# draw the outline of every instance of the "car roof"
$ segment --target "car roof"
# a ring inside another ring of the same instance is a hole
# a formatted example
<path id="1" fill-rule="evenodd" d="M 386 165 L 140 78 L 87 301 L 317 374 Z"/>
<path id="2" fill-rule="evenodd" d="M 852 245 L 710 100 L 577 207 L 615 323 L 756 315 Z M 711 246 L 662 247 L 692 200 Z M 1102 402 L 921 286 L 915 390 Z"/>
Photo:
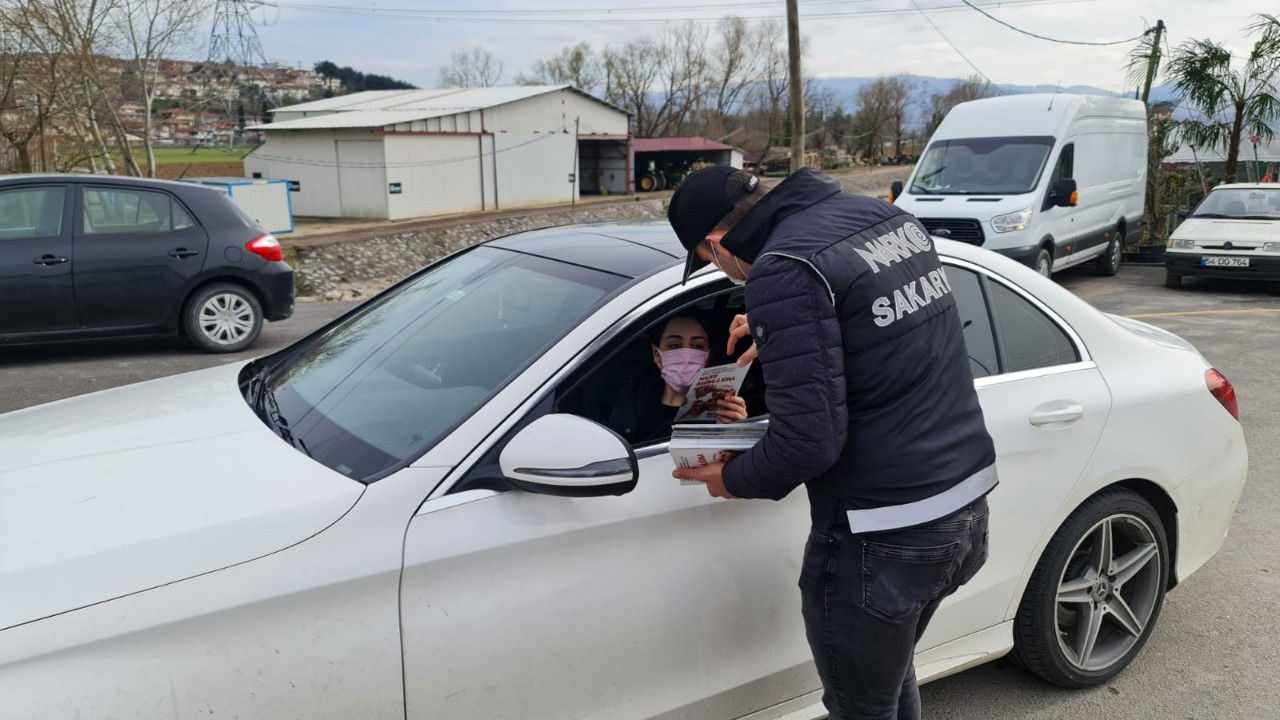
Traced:
<path id="1" fill-rule="evenodd" d="M 493 240 L 490 245 L 596 269 L 631 278 L 643 277 L 684 262 L 684 252 L 667 222 L 655 220 L 650 222 L 619 222 L 560 226 L 518 233 Z"/>
<path id="2" fill-rule="evenodd" d="M 1227 189 L 1244 189 L 1267 190 L 1275 190 L 1280 191 L 1280 184 L 1272 183 L 1233 183 L 1231 184 L 1221 184 L 1210 189 L 1212 190 Z"/>
<path id="3" fill-rule="evenodd" d="M 596 269 L 632 278 L 640 278 L 672 267 L 683 267 L 686 254 L 666 220 L 645 221 L 568 225 L 517 233 L 490 241 L 490 245 Z M 934 237 L 940 255 L 985 265 L 990 252 L 964 243 Z M 715 271 L 709 266 L 701 272 Z"/>
<path id="4" fill-rule="evenodd" d="M 85 173 L 50 173 L 46 174 L 34 174 L 0 175 L 0 186 L 19 184 L 32 184 L 56 182 L 72 182 L 127 186 L 163 188 L 173 190 L 188 191 L 202 186 L 176 181 L 125 176 Z"/>

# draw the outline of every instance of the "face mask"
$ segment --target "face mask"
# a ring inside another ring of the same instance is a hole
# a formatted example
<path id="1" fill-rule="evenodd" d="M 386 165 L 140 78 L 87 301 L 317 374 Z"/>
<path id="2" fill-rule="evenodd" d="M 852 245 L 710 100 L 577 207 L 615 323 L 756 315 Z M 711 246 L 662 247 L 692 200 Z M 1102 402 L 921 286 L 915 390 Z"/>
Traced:
<path id="1" fill-rule="evenodd" d="M 726 273 L 723 274 L 736 286 L 744 286 L 746 283 L 746 272 L 742 267 L 740 262 L 735 255 L 734 259 L 737 267 L 743 278 L 736 278 Z M 716 257 L 717 261 L 717 265 L 723 268 L 723 264 L 718 255 L 715 243 L 710 243 L 712 252 Z"/>
<path id="2" fill-rule="evenodd" d="M 680 393 L 686 393 L 692 385 L 698 374 L 705 366 L 710 354 L 706 351 L 689 348 L 672 349 L 659 352 L 662 365 L 661 372 L 662 379 L 672 388 Z"/>

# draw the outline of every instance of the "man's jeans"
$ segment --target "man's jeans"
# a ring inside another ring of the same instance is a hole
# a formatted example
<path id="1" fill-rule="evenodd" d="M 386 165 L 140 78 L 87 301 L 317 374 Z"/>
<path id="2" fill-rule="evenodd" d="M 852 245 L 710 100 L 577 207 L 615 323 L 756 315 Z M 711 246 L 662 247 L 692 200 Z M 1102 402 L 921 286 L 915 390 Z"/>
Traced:
<path id="1" fill-rule="evenodd" d="M 988 504 L 985 498 L 953 514 L 921 526 L 870 534 L 854 535 L 841 523 L 830 537 L 813 531 L 806 545 L 800 583 L 807 636 L 824 688 L 823 700 L 832 720 L 917 720 L 920 716 L 920 701 L 913 664 L 914 648 L 941 601 L 973 577 L 987 559 Z"/>

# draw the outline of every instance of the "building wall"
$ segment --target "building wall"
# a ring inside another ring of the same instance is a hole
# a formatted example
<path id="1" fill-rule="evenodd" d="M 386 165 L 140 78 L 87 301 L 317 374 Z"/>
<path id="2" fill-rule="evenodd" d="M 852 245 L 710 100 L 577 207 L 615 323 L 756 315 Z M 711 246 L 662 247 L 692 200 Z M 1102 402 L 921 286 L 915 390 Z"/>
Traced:
<path id="1" fill-rule="evenodd" d="M 533 97 L 484 110 L 484 129 L 495 134 L 529 132 L 573 132 L 576 118 L 579 122 L 579 135 L 605 135 L 626 136 L 629 132 L 629 121 L 625 113 L 584 97 L 570 90 L 563 90 Z"/>
<path id="2" fill-rule="evenodd" d="M 575 138 L 570 134 L 557 133 L 525 134 L 506 133 L 495 135 L 497 175 L 497 203 L 499 210 L 567 202 L 573 199 L 574 186 L 569 183 L 569 174 L 577 172 L 574 162 Z"/>
<path id="3" fill-rule="evenodd" d="M 484 206 L 482 182 L 481 147 L 483 140 L 479 135 L 386 135 L 387 183 L 400 183 L 401 194 L 388 194 L 390 219 L 399 219 L 420 216 L 478 211 Z"/>
<path id="4" fill-rule="evenodd" d="M 346 132 L 323 132 L 288 132 L 266 133 L 266 142 L 244 158 L 245 175 L 252 177 L 254 172 L 261 173 L 262 178 L 291 180 L 300 183 L 300 190 L 291 194 L 295 216 L 341 217 L 341 207 L 337 166 L 336 139 L 370 139 L 375 136 L 366 131 Z"/>

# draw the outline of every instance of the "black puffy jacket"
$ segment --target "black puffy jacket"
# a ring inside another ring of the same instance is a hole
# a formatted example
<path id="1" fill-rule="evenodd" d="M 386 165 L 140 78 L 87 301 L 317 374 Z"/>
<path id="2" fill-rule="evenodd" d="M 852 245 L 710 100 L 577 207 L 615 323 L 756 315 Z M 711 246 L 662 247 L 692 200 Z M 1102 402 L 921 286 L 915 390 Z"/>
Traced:
<path id="1" fill-rule="evenodd" d="M 931 239 L 912 216 L 884 201 L 841 193 L 838 182 L 806 168 L 780 182 L 723 240 L 723 246 L 752 265 L 745 288 L 749 319 L 763 371 L 770 422 L 768 433 L 755 448 L 729 463 L 723 472 L 727 489 L 737 497 L 781 499 L 803 482 L 808 487 L 814 528 L 829 529 L 847 511 L 919 504 L 985 472 L 984 494 L 994 483 L 995 452 L 976 396 L 955 301 Z"/>

